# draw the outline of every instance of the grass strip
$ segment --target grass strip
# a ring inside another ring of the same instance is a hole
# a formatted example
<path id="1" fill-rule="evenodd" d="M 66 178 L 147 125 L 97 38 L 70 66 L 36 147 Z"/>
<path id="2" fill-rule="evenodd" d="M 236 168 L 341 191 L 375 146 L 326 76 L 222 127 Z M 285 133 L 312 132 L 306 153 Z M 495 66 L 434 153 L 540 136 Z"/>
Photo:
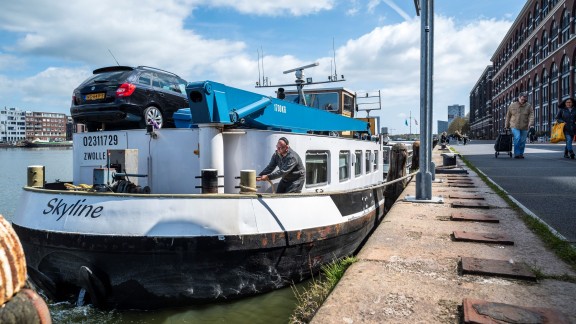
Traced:
<path id="1" fill-rule="evenodd" d="M 309 323 L 320 307 L 324 302 L 330 293 L 342 277 L 349 266 L 359 260 L 355 257 L 348 257 L 336 260 L 326 265 L 322 266 L 320 275 L 318 279 L 313 278 L 310 286 L 302 291 L 298 291 L 296 287 L 291 285 L 297 300 L 297 305 L 290 318 L 289 323 L 294 324 Z"/>

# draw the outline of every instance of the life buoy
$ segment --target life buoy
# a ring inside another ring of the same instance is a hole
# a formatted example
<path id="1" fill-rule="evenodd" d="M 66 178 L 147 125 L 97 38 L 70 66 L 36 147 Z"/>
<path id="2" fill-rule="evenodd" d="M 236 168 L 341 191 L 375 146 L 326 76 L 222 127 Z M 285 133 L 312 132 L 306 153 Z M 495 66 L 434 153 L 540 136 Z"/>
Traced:
<path id="1" fill-rule="evenodd" d="M 4 304 L 9 300 L 24 287 L 26 280 L 26 264 L 24 252 L 20 242 L 10 223 L 4 219 L 4 217 L 0 215 L 0 305 Z"/>

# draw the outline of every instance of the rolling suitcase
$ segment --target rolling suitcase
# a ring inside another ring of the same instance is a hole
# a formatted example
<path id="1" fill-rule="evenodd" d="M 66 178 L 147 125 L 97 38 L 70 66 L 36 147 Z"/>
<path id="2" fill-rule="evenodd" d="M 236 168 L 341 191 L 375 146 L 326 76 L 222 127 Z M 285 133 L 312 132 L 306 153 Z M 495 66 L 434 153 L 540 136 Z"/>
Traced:
<path id="1" fill-rule="evenodd" d="M 509 130 L 507 130 L 503 133 L 500 133 L 498 136 L 494 145 L 495 152 L 495 156 L 497 159 L 500 153 L 501 152 L 508 152 L 509 157 L 512 157 L 513 139 L 513 137 Z"/>

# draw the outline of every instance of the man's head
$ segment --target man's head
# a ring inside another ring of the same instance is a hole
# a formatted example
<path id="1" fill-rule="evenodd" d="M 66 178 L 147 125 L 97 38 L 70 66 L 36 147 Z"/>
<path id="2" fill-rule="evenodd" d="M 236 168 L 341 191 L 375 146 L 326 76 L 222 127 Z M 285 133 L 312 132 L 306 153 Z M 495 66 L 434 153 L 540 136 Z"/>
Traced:
<path id="1" fill-rule="evenodd" d="M 523 104 L 524 103 L 527 101 L 528 97 L 526 92 L 521 92 L 518 96 L 519 102 Z"/>
<path id="2" fill-rule="evenodd" d="M 279 154 L 283 156 L 288 152 L 289 146 L 289 142 L 286 137 L 281 137 L 278 141 L 276 147 L 278 155 Z"/>

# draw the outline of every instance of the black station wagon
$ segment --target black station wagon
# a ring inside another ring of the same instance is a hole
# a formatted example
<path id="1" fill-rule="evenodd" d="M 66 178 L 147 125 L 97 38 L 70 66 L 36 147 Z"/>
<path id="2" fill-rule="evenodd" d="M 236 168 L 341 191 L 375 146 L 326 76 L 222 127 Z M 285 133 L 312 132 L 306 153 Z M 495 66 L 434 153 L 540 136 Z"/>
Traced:
<path id="1" fill-rule="evenodd" d="M 75 123 L 82 123 L 86 125 L 88 131 L 139 128 L 144 128 L 148 125 L 153 124 L 155 128 L 174 127 L 173 114 L 179 109 L 189 107 L 188 100 L 185 93 L 186 81 L 173 73 L 155 68 L 143 66 L 134 67 L 122 66 L 112 66 L 97 69 L 93 71 L 93 75 L 81 84 L 74 90 L 70 112 Z"/>

